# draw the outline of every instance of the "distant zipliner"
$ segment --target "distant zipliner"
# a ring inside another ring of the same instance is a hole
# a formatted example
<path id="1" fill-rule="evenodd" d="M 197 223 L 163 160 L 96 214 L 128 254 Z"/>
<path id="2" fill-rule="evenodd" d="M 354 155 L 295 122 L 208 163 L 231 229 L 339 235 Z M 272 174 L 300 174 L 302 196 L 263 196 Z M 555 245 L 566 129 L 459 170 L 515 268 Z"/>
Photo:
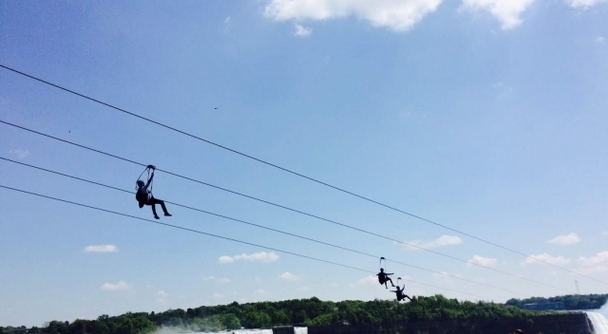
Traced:
<path id="1" fill-rule="evenodd" d="M 408 298 L 411 302 L 412 300 L 412 298 L 411 298 L 407 295 L 404 293 L 405 288 L 405 284 L 403 284 L 403 288 L 400 287 L 399 284 L 400 286 L 401 277 L 398 277 L 398 285 L 396 286 L 396 290 L 391 290 L 391 292 L 395 292 L 396 293 L 397 301 L 399 302 L 405 298 Z"/>
<path id="2" fill-rule="evenodd" d="M 384 268 L 382 266 L 382 262 L 384 259 L 384 266 L 386 266 L 386 259 L 383 257 L 380 258 L 379 269 L 379 273 L 377 274 L 379 283 L 380 285 L 384 284 L 386 289 L 388 289 L 387 281 L 388 282 L 390 282 L 392 287 L 396 287 L 394 286 L 392 279 L 387 276 L 395 274 L 393 273 L 388 273 L 384 272 Z"/>
<path id="3" fill-rule="evenodd" d="M 155 205 L 160 204 L 165 216 L 173 216 L 168 212 L 163 200 L 158 199 L 153 196 L 152 191 L 152 183 L 154 175 L 155 166 L 149 164 L 140 175 L 136 183 L 137 185 L 136 199 L 139 204 L 139 208 L 143 208 L 144 205 L 151 205 L 155 220 L 160 218 L 157 214 Z M 146 184 L 140 178 L 146 171 L 148 174 L 148 179 Z"/>

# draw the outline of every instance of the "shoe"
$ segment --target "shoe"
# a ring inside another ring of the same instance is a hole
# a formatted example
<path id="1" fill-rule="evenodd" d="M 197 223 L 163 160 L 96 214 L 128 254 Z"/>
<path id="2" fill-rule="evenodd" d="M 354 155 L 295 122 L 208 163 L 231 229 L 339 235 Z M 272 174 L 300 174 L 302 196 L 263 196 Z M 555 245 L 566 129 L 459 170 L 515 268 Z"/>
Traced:
<path id="1" fill-rule="evenodd" d="M 157 215 L 154 216 L 155 219 L 159 219 L 160 217 Z"/>
<path id="2" fill-rule="evenodd" d="M 173 216 L 169 213 L 165 213 L 164 216 L 170 217 Z"/>

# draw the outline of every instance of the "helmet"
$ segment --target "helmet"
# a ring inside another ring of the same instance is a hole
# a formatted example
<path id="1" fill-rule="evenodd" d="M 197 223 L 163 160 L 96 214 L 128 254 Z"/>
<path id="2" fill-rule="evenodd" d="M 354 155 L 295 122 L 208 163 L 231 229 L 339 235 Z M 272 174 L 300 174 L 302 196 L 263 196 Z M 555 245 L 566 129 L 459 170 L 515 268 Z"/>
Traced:
<path id="1" fill-rule="evenodd" d="M 140 180 L 139 180 L 136 182 L 139 187 L 140 185 L 140 187 L 145 185 L 144 181 Z"/>

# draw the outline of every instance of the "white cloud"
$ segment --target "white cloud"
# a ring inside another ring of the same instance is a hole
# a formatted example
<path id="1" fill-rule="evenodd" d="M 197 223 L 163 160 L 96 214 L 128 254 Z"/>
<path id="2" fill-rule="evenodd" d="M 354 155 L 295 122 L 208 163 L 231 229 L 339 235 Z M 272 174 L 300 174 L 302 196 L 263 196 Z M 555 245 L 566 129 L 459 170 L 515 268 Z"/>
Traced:
<path id="1" fill-rule="evenodd" d="M 580 268 L 574 270 L 578 273 L 585 275 L 589 275 L 597 273 L 601 273 L 608 272 L 608 266 L 606 265 L 598 265 L 596 266 Z"/>
<path id="2" fill-rule="evenodd" d="M 468 261 L 467 266 L 468 267 L 472 267 L 473 265 L 477 265 L 486 267 L 490 267 L 494 266 L 497 262 L 497 259 L 493 258 L 489 258 L 476 255 L 475 255 Z"/>
<path id="3" fill-rule="evenodd" d="M 585 266 L 593 266 L 607 262 L 608 262 L 608 251 L 604 251 L 604 252 L 597 253 L 596 255 L 588 258 L 582 256 L 577 259 L 577 263 L 578 262 Z"/>
<path id="4" fill-rule="evenodd" d="M 310 28 L 305 27 L 299 24 L 295 24 L 294 26 L 295 28 L 294 35 L 302 37 L 306 37 L 310 35 L 312 33 L 312 29 Z"/>
<path id="5" fill-rule="evenodd" d="M 385 0 L 363 1 L 329 0 L 270 0 L 264 11 L 266 16 L 278 21 L 293 20 L 299 21 L 306 20 L 326 20 L 349 17 L 353 16 L 366 21 L 377 27 L 387 27 L 395 31 L 406 31 L 421 20 L 424 16 L 436 10 L 443 0 Z"/>
<path id="6" fill-rule="evenodd" d="M 295 281 L 299 279 L 299 277 L 291 273 L 287 272 L 281 274 L 278 278 L 282 280 L 291 281 Z"/>
<path id="7" fill-rule="evenodd" d="M 378 284 L 378 281 L 376 276 L 368 276 L 366 277 L 361 279 L 354 283 L 351 283 L 347 285 L 352 288 L 355 287 L 365 285 L 373 285 Z"/>
<path id="8" fill-rule="evenodd" d="M 597 4 L 602 3 L 608 3 L 608 0 L 565 0 L 567 4 L 574 8 L 589 8 Z"/>
<path id="9" fill-rule="evenodd" d="M 9 150 L 9 154 L 14 157 L 21 160 L 25 159 L 31 155 L 30 151 L 26 149 L 16 148 L 18 149 L 13 149 Z"/>
<path id="10" fill-rule="evenodd" d="M 259 253 L 248 254 L 244 253 L 240 255 L 235 256 L 234 259 L 237 260 L 244 260 L 252 262 L 259 262 L 266 263 L 278 261 L 279 257 L 276 253 L 272 252 L 257 252 Z"/>
<path id="11" fill-rule="evenodd" d="M 542 264 L 546 263 L 550 264 L 559 265 L 567 264 L 571 262 L 571 260 L 562 256 L 557 256 L 555 257 L 550 255 L 546 253 L 541 254 L 529 256 L 526 260 L 521 263 L 526 265 L 535 264 Z"/>
<path id="12" fill-rule="evenodd" d="M 265 290 L 261 289 L 259 289 L 255 291 L 254 294 L 258 296 L 263 296 L 268 294 L 269 292 Z"/>
<path id="13" fill-rule="evenodd" d="M 228 256 L 221 256 L 218 260 L 219 263 L 222 264 L 233 263 L 234 261 L 234 259 L 232 257 Z"/>
<path id="14" fill-rule="evenodd" d="M 462 8 L 474 11 L 485 10 L 489 11 L 493 15 L 498 18 L 501 23 L 501 29 L 506 30 L 514 28 L 521 24 L 520 14 L 524 12 L 535 0 L 463 0 Z"/>
<path id="15" fill-rule="evenodd" d="M 410 250 L 430 249 L 440 247 L 457 245 L 463 243 L 462 239 L 457 236 L 442 235 L 438 238 L 432 241 L 428 241 L 416 240 L 406 242 L 405 248 Z"/>
<path id="16" fill-rule="evenodd" d="M 83 251 L 86 253 L 113 253 L 118 252 L 118 248 L 114 245 L 92 245 L 85 247 Z"/>
<path id="17" fill-rule="evenodd" d="M 231 282 L 231 281 L 229 278 L 225 277 L 220 278 L 220 277 L 211 276 L 210 276 L 203 277 L 203 280 L 208 281 L 212 281 L 218 284 L 227 284 Z"/>
<path id="18" fill-rule="evenodd" d="M 157 295 L 159 299 L 164 299 L 169 296 L 168 295 L 164 290 L 161 290 L 157 292 Z"/>
<path id="19" fill-rule="evenodd" d="M 224 33 L 228 33 L 230 31 L 231 23 L 231 18 L 229 16 L 224 19 L 224 25 L 223 30 L 224 28 Z"/>
<path id="20" fill-rule="evenodd" d="M 450 275 L 449 273 L 445 272 L 440 272 L 436 273 L 433 273 L 432 276 L 435 279 L 439 281 L 443 284 L 448 284 L 453 282 L 454 277 L 461 277 L 461 275 Z"/>
<path id="21" fill-rule="evenodd" d="M 132 288 L 131 284 L 128 283 L 124 281 L 119 281 L 119 282 L 115 284 L 111 283 L 105 283 L 101 286 L 100 287 L 101 290 L 110 291 L 122 291 L 131 290 Z"/>
<path id="22" fill-rule="evenodd" d="M 580 242 L 580 237 L 575 233 L 571 233 L 567 235 L 558 236 L 552 239 L 547 241 L 547 243 L 563 246 L 571 245 Z"/>

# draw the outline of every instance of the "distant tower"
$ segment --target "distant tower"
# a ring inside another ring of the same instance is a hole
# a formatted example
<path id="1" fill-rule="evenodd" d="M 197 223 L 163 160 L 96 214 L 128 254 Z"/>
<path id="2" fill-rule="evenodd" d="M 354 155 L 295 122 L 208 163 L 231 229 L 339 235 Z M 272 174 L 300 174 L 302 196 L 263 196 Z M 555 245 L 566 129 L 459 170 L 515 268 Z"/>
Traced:
<path id="1" fill-rule="evenodd" d="M 577 280 L 575 280 L 576 294 L 579 295 L 580 293 L 579 285 Z"/>

